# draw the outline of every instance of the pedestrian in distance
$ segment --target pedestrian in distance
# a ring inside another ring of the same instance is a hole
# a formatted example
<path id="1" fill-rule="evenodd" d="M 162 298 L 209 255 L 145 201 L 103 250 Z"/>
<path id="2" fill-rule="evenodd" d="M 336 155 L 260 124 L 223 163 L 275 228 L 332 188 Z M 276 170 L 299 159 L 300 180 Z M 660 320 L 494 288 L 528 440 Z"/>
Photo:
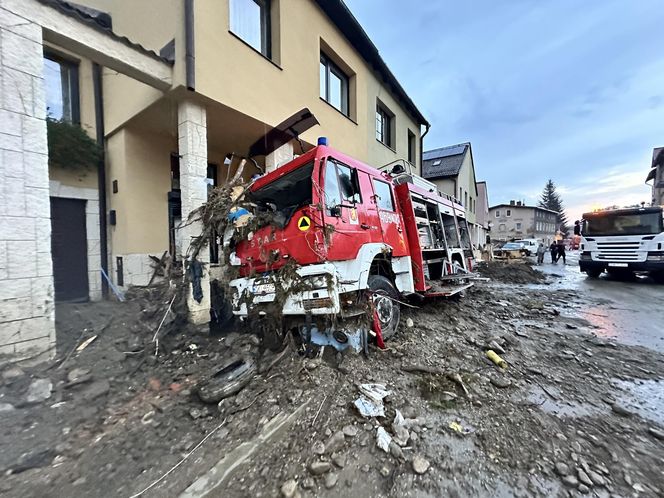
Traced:
<path id="1" fill-rule="evenodd" d="M 559 240 L 557 246 L 557 250 L 558 254 L 557 255 L 557 259 L 558 259 L 562 258 L 563 262 L 563 264 L 566 264 L 566 256 L 564 240 Z"/>
<path id="2" fill-rule="evenodd" d="M 544 260 L 544 255 L 546 251 L 544 247 L 543 243 L 539 243 L 537 250 L 537 263 L 538 265 L 543 264 Z"/>
<path id="3" fill-rule="evenodd" d="M 557 262 L 558 251 L 557 244 L 553 241 L 549 248 L 551 259 L 552 264 L 556 264 Z"/>

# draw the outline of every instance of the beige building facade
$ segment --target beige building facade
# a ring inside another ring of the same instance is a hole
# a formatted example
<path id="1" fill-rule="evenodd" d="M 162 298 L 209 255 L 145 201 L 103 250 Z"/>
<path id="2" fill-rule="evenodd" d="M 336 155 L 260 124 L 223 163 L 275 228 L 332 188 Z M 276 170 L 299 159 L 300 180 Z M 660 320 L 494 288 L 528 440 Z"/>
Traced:
<path id="1" fill-rule="evenodd" d="M 489 208 L 490 232 L 492 241 L 498 241 L 502 242 L 523 239 L 536 239 L 542 242 L 547 246 L 552 243 L 557 229 L 556 224 L 557 212 L 534 206 L 527 206 L 520 201 L 510 201 L 510 204 L 499 204 Z"/>
<path id="2" fill-rule="evenodd" d="M 660 205 L 664 206 L 664 147 L 662 147 L 653 149 L 653 157 L 651 165 L 651 169 L 646 179 L 646 183 L 652 182 L 652 205 L 655 206 Z"/>
<path id="3" fill-rule="evenodd" d="M 22 80 L 2 96 L 10 105 L 21 85 L 35 89 L 29 104 L 42 145 L 38 150 L 22 150 L 26 158 L 38 157 L 46 171 L 40 185 L 42 213 L 29 224 L 32 239 L 12 241 L 6 234 L 22 220 L 7 222 L 6 211 L 0 212 L 0 282 L 8 274 L 15 243 L 34 244 L 35 266 L 30 279 L 47 278 L 52 286 L 30 282 L 26 288 L 32 303 L 35 287 L 46 289 L 49 297 L 45 312 L 28 313 L 49 322 L 44 336 L 53 344 L 53 301 L 97 299 L 109 291 L 121 293 L 132 285 L 147 285 L 154 271 L 150 257 L 170 253 L 178 263 L 187 260 L 189 244 L 200 228 L 182 221 L 206 200 L 209 186 L 221 184 L 235 172 L 242 158 L 251 156 L 251 166 L 244 171 L 245 180 L 274 168 L 315 145 L 318 136 L 327 136 L 331 145 L 373 166 L 406 160 L 420 171 L 422 131 L 429 125 L 383 61 L 374 45 L 341 0 L 144 0 L 136 3 L 119 0 L 81 0 L 75 4 L 54 0 L 2 0 L 1 19 L 9 37 L 16 35 L 33 56 L 28 67 L 2 69 Z M 74 169 L 48 163 L 45 129 L 46 119 L 77 124 L 104 150 L 104 162 Z M 205 265 L 202 302 L 189 301 L 193 320 L 202 323 L 209 321 L 209 277 L 215 270 L 215 251 L 205 251 L 197 259 Z M 19 119 L 19 127 L 0 129 L 0 149 L 15 149 L 28 131 Z M 19 351 L 10 338 L 19 333 L 8 331 L 1 336 L 4 353 Z M 3 43 L 3 59 L 14 65 L 16 46 Z M 22 212 L 32 220 L 31 206 L 24 199 Z M 19 306 L 18 298 L 6 292 L 0 294 Z M 72 271 L 66 267 L 73 259 L 83 262 Z M 24 177 L 21 192 L 29 188 Z M 80 258 L 62 257 L 75 252 Z"/>

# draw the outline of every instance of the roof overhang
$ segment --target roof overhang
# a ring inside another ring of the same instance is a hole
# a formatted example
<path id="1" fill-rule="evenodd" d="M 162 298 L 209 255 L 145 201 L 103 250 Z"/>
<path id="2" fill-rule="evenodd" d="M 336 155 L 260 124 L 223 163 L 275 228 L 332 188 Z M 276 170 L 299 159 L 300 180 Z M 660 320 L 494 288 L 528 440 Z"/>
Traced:
<path id="1" fill-rule="evenodd" d="M 109 31 L 85 22 L 70 13 L 58 2 L 50 0 L 3 0 L 3 7 L 20 16 L 41 26 L 44 40 L 51 42 L 72 51 L 101 65 L 126 75 L 136 80 L 163 91 L 170 89 L 173 81 L 172 66 L 154 54 Z"/>

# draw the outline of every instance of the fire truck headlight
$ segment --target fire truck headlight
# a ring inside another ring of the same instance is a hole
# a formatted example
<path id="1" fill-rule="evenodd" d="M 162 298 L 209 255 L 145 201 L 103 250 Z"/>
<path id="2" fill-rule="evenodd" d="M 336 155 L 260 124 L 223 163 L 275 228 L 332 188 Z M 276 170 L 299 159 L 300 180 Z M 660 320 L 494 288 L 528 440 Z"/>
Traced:
<path id="1" fill-rule="evenodd" d="M 647 261 L 664 261 L 664 251 L 660 252 L 649 252 L 647 256 Z"/>

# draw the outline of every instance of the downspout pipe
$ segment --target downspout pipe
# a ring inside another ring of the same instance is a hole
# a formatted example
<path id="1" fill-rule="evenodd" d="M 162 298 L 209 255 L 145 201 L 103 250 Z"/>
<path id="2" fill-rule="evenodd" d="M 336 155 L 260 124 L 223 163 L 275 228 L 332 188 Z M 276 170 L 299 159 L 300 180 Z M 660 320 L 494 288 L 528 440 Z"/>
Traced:
<path id="1" fill-rule="evenodd" d="M 421 136 L 420 141 L 420 175 L 424 174 L 423 173 L 423 164 L 424 158 L 423 160 L 424 146 L 424 139 L 426 135 L 427 135 L 429 131 L 431 126 L 429 123 L 425 123 L 426 130 L 425 131 Z"/>
<path id="2" fill-rule="evenodd" d="M 93 89 L 94 95 L 95 117 L 96 140 L 101 149 L 101 157 L 97 166 L 99 207 L 100 239 L 100 256 L 101 270 L 108 276 L 108 267 L 107 208 L 106 188 L 105 147 L 104 113 L 103 100 L 102 75 L 102 67 L 98 64 L 94 62 L 92 67 L 93 77 Z M 104 299 L 108 298 L 109 292 L 108 282 L 105 278 L 101 278 L 101 283 L 102 295 Z"/>
<path id="3" fill-rule="evenodd" d="M 194 0 L 185 0 L 184 3 L 185 39 L 185 66 L 186 86 L 188 90 L 193 91 L 195 90 L 195 48 L 194 25 Z"/>

